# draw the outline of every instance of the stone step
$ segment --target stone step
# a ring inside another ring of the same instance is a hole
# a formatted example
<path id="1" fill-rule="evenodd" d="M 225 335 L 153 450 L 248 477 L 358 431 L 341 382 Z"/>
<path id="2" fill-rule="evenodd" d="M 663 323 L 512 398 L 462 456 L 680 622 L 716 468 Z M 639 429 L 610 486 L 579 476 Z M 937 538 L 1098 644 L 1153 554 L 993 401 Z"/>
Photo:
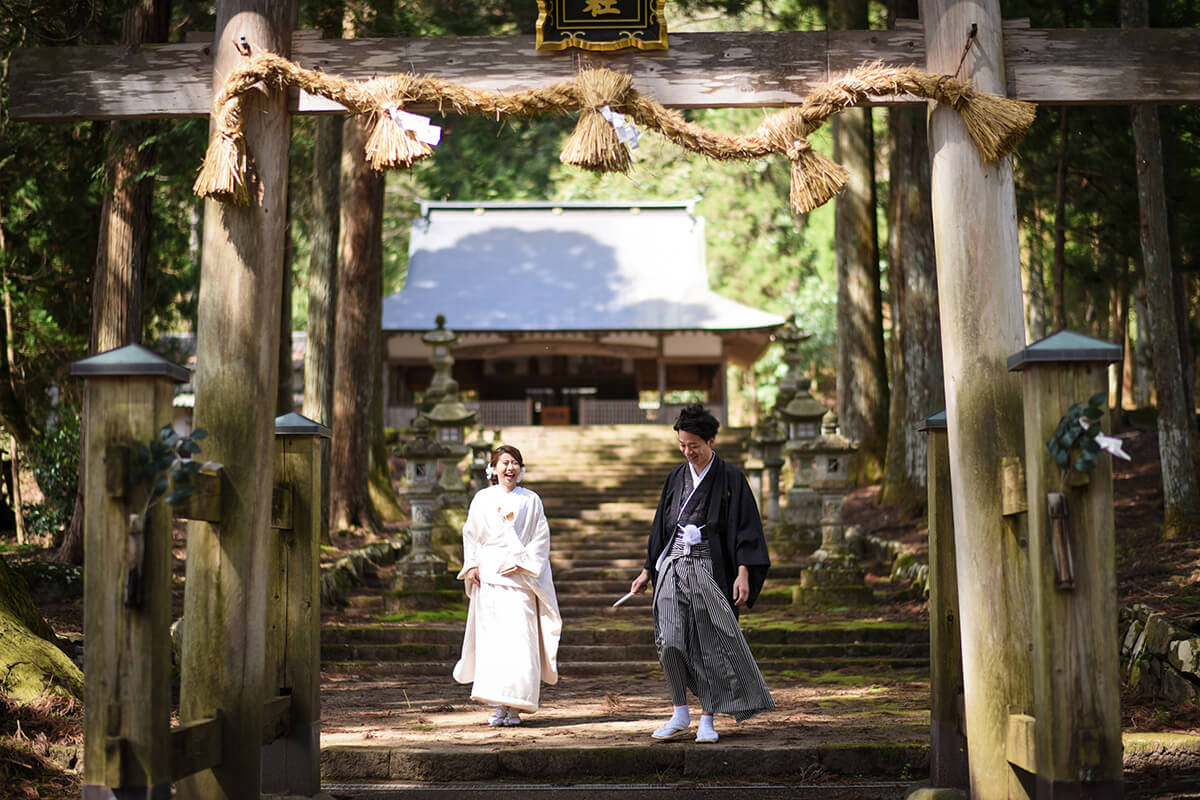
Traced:
<path id="1" fill-rule="evenodd" d="M 577 595 L 601 595 L 610 596 L 615 600 L 629 591 L 630 583 L 632 579 L 623 581 L 618 579 L 606 580 L 595 580 L 565 581 L 560 579 L 555 582 L 556 592 L 560 598 Z"/>
<path id="2" fill-rule="evenodd" d="M 811 624 L 799 623 L 785 624 L 774 622 L 759 625 L 752 613 L 742 617 L 743 633 L 753 648 L 763 645 L 886 644 L 911 644 L 928 647 L 929 629 L 924 624 L 857 622 Z M 463 623 L 452 623 L 438 626 L 387 625 L 327 626 L 322 630 L 322 642 L 332 644 L 460 644 L 463 636 Z M 593 627 L 566 626 L 561 639 L 563 645 L 639 645 L 653 643 L 653 632 L 649 626 L 625 627 L 598 621 Z"/>
<path id="3" fill-rule="evenodd" d="M 765 670 L 769 664 L 781 668 L 790 668 L 794 665 L 868 665 L 878 662 L 892 664 L 928 663 L 928 647 L 916 644 L 834 644 L 768 645 L 756 644 L 751 647 L 756 660 Z M 321 645 L 322 664 L 370 663 L 381 667 L 386 664 L 425 664 L 434 663 L 453 666 L 461 654 L 461 641 L 451 645 Z M 658 654 L 653 643 L 623 645 L 562 645 L 558 652 L 558 663 L 563 671 L 573 671 L 578 664 L 591 675 L 601 670 L 599 664 L 610 664 L 616 672 L 617 666 L 637 663 L 657 667 Z"/>
<path id="4" fill-rule="evenodd" d="M 640 800 L 644 798 L 674 798 L 686 794 L 701 800 L 774 800 L 778 798 L 820 798 L 824 800 L 899 800 L 909 794 L 928 770 L 929 744 L 920 740 L 878 743 L 784 744 L 753 743 L 701 745 L 688 740 L 679 743 L 521 747 L 452 744 L 419 748 L 378 745 L 339 745 L 322 748 L 322 788 L 341 797 L 394 797 L 390 794 L 352 794 L 366 782 L 384 780 L 412 782 L 404 791 L 439 786 L 439 793 L 412 795 L 413 800 L 504 797 L 573 797 L 582 800 Z M 787 778 L 794 780 L 805 774 L 820 777 L 820 783 L 802 794 L 795 785 L 766 787 L 761 782 Z M 496 782 L 517 780 L 549 782 L 556 785 L 508 785 Z M 653 785 L 630 784 L 628 778 L 657 780 Z M 597 784 L 597 780 L 622 779 L 619 787 Z M 707 787 L 702 782 L 723 779 L 734 783 Z M 587 785 L 563 786 L 565 782 L 587 780 Z M 486 786 L 463 785 L 472 781 L 489 781 Z M 902 766 L 910 779 L 899 781 Z M 867 782 L 871 778 L 892 780 Z"/>
<path id="5" fill-rule="evenodd" d="M 557 579 L 560 570 L 583 568 L 608 568 L 631 571 L 636 575 L 642 568 L 646 559 L 646 551 L 630 550 L 614 550 L 609 554 L 592 551 L 584 551 L 579 555 L 560 552 L 552 555 L 551 560 L 552 568 Z"/>
<path id="6" fill-rule="evenodd" d="M 590 533 L 578 533 L 565 536 L 552 536 L 551 547 L 551 560 L 560 555 L 576 558 L 587 553 L 600 553 L 606 556 L 631 551 L 637 551 L 644 555 L 646 551 L 645 536 L 636 537 L 628 535 L 610 538 L 602 534 Z"/>
<path id="7" fill-rule="evenodd" d="M 829 672 L 841 669 L 857 670 L 883 668 L 899 670 L 926 671 L 929 665 L 928 657 L 891 656 L 793 657 L 776 659 L 756 656 L 756 660 L 765 677 L 778 672 L 794 672 L 798 670 L 816 672 Z M 377 679 L 407 676 L 449 676 L 458 658 L 456 653 L 443 660 L 405 661 L 383 659 L 349 660 L 322 660 L 322 672 L 352 675 L 362 679 L 372 678 Z M 559 659 L 560 678 L 610 676 L 623 680 L 641 677 L 661 678 L 661 669 L 656 657 L 635 660 L 567 661 Z"/>
<path id="8" fill-rule="evenodd" d="M 645 553 L 635 556 L 631 554 L 624 558 L 611 558 L 597 557 L 592 554 L 582 557 L 567 557 L 560 554 L 557 558 L 564 567 L 579 568 L 620 569 L 632 569 L 636 572 L 643 567 L 645 560 Z"/>
<path id="9" fill-rule="evenodd" d="M 714 775 L 704 780 L 688 779 L 675 782 L 639 783 L 625 781 L 617 783 L 582 782 L 512 783 L 512 776 L 500 770 L 500 766 L 509 762 L 497 760 L 496 783 L 459 783 L 441 786 L 427 785 L 401 781 L 365 784 L 361 782 L 323 782 L 322 789 L 342 800 L 503 800 L 507 798 L 530 800 L 672 800 L 685 791 L 698 800 L 867 800 L 902 800 L 912 792 L 914 784 L 911 780 L 872 780 L 868 778 L 856 778 L 850 781 L 804 783 L 756 781 L 752 783 L 725 783 L 730 778 Z M 590 776 L 603 774 L 603 769 L 594 765 L 589 752 L 575 752 L 556 746 L 552 754 L 579 766 L 580 774 L 568 776 L 569 780 L 586 781 Z M 432 759 L 429 753 L 421 753 L 421 772 L 428 772 Z M 538 780 L 539 775 L 521 773 L 523 780 Z M 606 747 L 605 755 L 627 759 L 629 755 L 610 753 Z M 635 776 L 646 781 L 647 776 Z"/>
<path id="10" fill-rule="evenodd" d="M 634 579 L 640 570 L 644 561 L 644 556 L 635 568 L 617 567 L 607 564 L 603 566 L 572 566 L 560 568 L 554 567 L 554 577 L 556 586 L 562 582 L 578 580 L 624 580 L 628 582 Z"/>

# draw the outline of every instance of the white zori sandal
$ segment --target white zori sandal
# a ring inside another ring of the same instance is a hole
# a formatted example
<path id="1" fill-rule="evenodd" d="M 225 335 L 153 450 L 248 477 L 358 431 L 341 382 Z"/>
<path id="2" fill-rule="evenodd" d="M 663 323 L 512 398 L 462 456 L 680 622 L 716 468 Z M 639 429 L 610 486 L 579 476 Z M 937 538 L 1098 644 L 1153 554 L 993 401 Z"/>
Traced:
<path id="1" fill-rule="evenodd" d="M 512 727 L 521 725 L 521 719 L 517 710 L 504 706 L 499 706 L 489 718 L 487 723 L 492 727 Z"/>

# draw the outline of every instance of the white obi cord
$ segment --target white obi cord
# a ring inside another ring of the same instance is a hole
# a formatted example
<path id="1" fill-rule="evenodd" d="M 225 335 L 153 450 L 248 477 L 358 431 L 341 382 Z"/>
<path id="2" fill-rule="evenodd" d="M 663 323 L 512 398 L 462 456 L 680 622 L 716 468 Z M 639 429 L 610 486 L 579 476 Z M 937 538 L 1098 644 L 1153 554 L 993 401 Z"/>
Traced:
<path id="1" fill-rule="evenodd" d="M 675 541 L 678 540 L 682 542 L 684 547 L 682 555 L 689 555 L 693 546 L 701 541 L 701 529 L 706 526 L 697 526 L 693 524 L 677 525 L 678 531 L 666 545 L 656 561 L 655 571 L 661 573 L 663 567 L 670 555 Z"/>

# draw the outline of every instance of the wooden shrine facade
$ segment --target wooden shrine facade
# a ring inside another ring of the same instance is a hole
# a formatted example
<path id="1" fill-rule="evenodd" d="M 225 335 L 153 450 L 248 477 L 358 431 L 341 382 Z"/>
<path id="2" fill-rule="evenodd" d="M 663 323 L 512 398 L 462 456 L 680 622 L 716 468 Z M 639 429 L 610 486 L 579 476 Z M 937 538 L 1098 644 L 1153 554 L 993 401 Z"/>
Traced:
<path id="1" fill-rule="evenodd" d="M 761 355 L 782 318 L 724 298 L 708 289 L 703 219 L 695 215 L 692 202 L 596 203 L 425 203 L 413 228 L 406 287 L 383 302 L 386 423 L 394 427 L 407 426 L 433 373 L 429 346 L 422 339 L 439 313 L 459 338 L 453 346 L 453 375 L 467 404 L 476 409 L 484 426 L 535 424 L 625 424 L 670 421 L 682 396 L 707 402 L 721 419 L 726 419 L 726 366 L 751 364 Z"/>

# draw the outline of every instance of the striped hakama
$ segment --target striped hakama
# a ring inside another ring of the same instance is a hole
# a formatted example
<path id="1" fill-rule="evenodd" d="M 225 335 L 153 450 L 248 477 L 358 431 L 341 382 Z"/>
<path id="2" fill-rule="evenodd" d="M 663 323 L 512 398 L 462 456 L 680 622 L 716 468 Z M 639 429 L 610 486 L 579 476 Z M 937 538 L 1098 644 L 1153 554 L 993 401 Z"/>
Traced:
<path id="1" fill-rule="evenodd" d="M 687 704 L 687 689 L 697 696 L 704 711 L 731 715 L 739 722 L 775 705 L 738 624 L 736 615 L 713 576 L 713 564 L 708 543 L 703 539 L 689 548 L 678 533 L 659 573 L 653 596 L 653 605 L 656 645 L 673 705 Z"/>

